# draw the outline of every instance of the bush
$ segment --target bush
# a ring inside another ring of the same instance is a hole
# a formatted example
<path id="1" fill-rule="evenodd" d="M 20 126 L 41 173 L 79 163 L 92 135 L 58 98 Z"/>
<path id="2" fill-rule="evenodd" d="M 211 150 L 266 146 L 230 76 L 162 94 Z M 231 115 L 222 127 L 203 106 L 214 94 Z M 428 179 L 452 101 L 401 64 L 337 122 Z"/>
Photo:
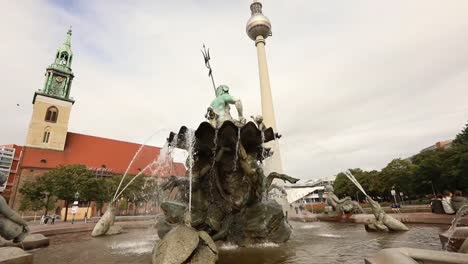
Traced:
<path id="1" fill-rule="evenodd" d="M 305 207 L 307 211 L 314 213 L 324 213 L 325 209 L 325 203 L 313 203 L 309 204 L 306 204 Z"/>

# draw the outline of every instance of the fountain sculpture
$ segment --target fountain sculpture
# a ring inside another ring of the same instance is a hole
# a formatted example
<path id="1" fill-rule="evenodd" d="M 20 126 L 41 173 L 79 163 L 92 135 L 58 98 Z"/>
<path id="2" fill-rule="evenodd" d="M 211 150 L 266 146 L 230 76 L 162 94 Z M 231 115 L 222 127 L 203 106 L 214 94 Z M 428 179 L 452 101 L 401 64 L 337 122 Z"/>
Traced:
<path id="1" fill-rule="evenodd" d="M 14 243 L 20 243 L 25 239 L 29 232 L 29 228 L 26 222 L 15 212 L 9 207 L 4 197 L 0 195 L 0 237 L 1 237 L 7 240 L 13 240 Z M 6 177 L 2 174 L 0 174 L 0 186 L 6 181 Z"/>
<path id="2" fill-rule="evenodd" d="M 365 225 L 365 229 L 370 232 L 375 231 L 385 232 L 390 231 L 409 231 L 408 227 L 398 220 L 389 215 L 387 215 L 381 207 L 378 202 L 375 201 L 368 195 L 360 184 L 349 170 L 343 172 L 349 180 L 365 195 L 368 202 L 375 217 L 375 219 L 370 223 Z"/>
<path id="3" fill-rule="evenodd" d="M 363 209 L 361 207 L 358 202 L 352 201 L 351 197 L 346 197 L 342 199 L 340 199 L 334 194 L 334 190 L 333 186 L 329 185 L 325 186 L 325 192 L 327 193 L 326 204 L 331 207 L 332 211 L 333 212 L 329 212 L 329 213 L 341 215 L 350 213 L 357 214 L 364 213 Z"/>
<path id="4" fill-rule="evenodd" d="M 194 131 L 182 126 L 177 134 L 172 132 L 167 140 L 172 146 L 187 150 L 189 154 L 187 161 L 188 172 L 185 178 L 172 177 L 162 188 L 170 191 L 177 187 L 181 195 L 178 201 L 165 201 L 161 206 L 164 212 L 164 216 L 159 218 L 158 233 L 162 239 L 161 243 L 169 243 L 169 238 L 178 241 L 173 234 L 177 232 L 182 235 L 191 232 L 195 242 L 191 245 L 196 247 L 195 231 L 206 233 L 215 241 L 221 240 L 241 246 L 269 242 L 280 243 L 285 242 L 289 239 L 291 232 L 291 227 L 287 222 L 281 205 L 274 200 L 268 198 L 269 191 L 273 188 L 280 188 L 272 183 L 275 178 L 294 183 L 298 180 L 287 175 L 273 172 L 266 176 L 262 167 L 263 160 L 274 153 L 263 147 L 264 143 L 274 140 L 279 136 L 271 128 L 259 127 L 253 122 L 247 122 L 243 116 L 241 101 L 230 96 L 228 86 L 222 85 L 216 89 L 216 97 L 211 104 L 205 116 L 209 122 L 204 122 Z M 239 118 L 235 121 L 230 114 L 230 104 L 235 104 Z M 190 231 L 176 231 L 184 223 L 194 229 Z M 155 249 L 154 256 L 159 255 L 158 244 Z"/>

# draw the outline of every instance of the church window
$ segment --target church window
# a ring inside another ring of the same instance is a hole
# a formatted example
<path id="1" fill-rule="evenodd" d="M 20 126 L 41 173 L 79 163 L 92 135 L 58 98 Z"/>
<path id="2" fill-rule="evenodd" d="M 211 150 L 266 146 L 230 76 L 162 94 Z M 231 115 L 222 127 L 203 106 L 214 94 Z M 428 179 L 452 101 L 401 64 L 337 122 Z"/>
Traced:
<path id="1" fill-rule="evenodd" d="M 46 130 L 44 133 L 43 138 L 43 143 L 48 143 L 50 138 L 50 131 Z"/>
<path id="2" fill-rule="evenodd" d="M 52 106 L 47 109 L 47 110 L 45 118 L 45 121 L 50 122 L 56 123 L 58 116 L 58 109 L 54 106 Z"/>

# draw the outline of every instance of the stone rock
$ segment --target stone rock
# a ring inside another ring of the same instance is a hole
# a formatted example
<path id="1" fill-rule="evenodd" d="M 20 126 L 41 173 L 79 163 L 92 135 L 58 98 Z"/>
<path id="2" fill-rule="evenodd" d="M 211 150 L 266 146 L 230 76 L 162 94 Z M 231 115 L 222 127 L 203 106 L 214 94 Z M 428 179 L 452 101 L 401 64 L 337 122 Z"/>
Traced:
<path id="1" fill-rule="evenodd" d="M 219 253 L 216 245 L 212 238 L 209 235 L 209 234 L 203 231 L 200 231 L 198 232 L 199 236 L 202 240 L 213 252 L 217 254 Z"/>
<path id="2" fill-rule="evenodd" d="M 181 264 L 185 262 L 192 254 L 194 250 L 198 247 L 199 241 L 199 235 L 197 231 L 193 229 L 183 225 L 179 225 L 166 234 L 163 239 L 158 242 L 153 250 L 152 264 Z"/>
<path id="3" fill-rule="evenodd" d="M 0 264 L 32 264 L 33 262 L 33 255 L 30 254 L 26 252 L 19 248 L 13 247 L 2 247 L 4 248 L 0 248 Z"/>
<path id="4" fill-rule="evenodd" d="M 202 246 L 197 249 L 197 250 L 193 256 L 188 263 L 193 264 L 215 264 L 218 259 L 218 257 L 217 253 L 213 252 L 210 247 L 206 246 Z"/>
<path id="5" fill-rule="evenodd" d="M 171 224 L 166 221 L 164 215 L 163 217 L 162 215 L 157 217 L 155 227 L 157 230 L 158 235 L 160 239 L 163 239 L 166 234 L 171 231 L 174 227 L 178 226 L 178 224 Z"/>
<path id="6" fill-rule="evenodd" d="M 107 235 L 116 235 L 122 233 L 123 228 L 121 227 L 123 226 L 114 225 L 116 226 L 113 226 L 109 227 L 108 231 L 104 234 Z"/>

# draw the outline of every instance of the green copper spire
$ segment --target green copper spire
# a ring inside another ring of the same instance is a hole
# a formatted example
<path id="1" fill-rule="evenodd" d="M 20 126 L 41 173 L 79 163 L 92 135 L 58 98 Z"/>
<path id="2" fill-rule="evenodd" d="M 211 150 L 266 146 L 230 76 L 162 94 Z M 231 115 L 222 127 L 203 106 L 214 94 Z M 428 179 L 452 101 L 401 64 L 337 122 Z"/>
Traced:
<path id="1" fill-rule="evenodd" d="M 54 61 L 47 69 L 46 75 L 46 79 L 44 87 L 40 92 L 42 94 L 52 96 L 58 98 L 69 100 L 71 99 L 69 98 L 71 87 L 71 83 L 74 76 L 71 67 L 72 62 L 73 58 L 73 53 L 71 49 L 71 40 L 72 32 L 71 26 L 66 35 L 65 41 L 58 49 Z"/>
<path id="2" fill-rule="evenodd" d="M 71 41 L 72 31 L 71 26 L 68 31 L 64 42 L 60 48 L 59 47 L 58 52 L 66 52 L 70 55 L 72 55 L 73 54 L 71 50 Z"/>

